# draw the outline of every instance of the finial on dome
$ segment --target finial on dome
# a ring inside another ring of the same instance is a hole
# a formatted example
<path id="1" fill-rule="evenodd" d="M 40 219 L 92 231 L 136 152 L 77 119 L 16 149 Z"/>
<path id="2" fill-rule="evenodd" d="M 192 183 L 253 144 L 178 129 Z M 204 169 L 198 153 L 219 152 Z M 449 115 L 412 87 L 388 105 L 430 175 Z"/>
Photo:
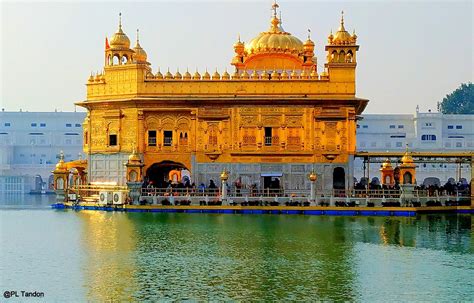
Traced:
<path id="1" fill-rule="evenodd" d="M 279 14 L 280 26 L 281 26 L 283 22 L 282 21 L 282 14 L 280 9 Z"/>
<path id="2" fill-rule="evenodd" d="M 122 20 L 121 16 L 122 16 L 121 12 L 119 12 L 119 30 L 122 30 Z"/>
<path id="3" fill-rule="evenodd" d="M 345 31 L 344 24 L 344 11 L 341 11 L 341 18 L 339 31 Z"/>
<path id="4" fill-rule="evenodd" d="M 309 41 L 311 37 L 310 38 L 311 31 L 308 27 L 307 32 L 308 30 L 308 34 L 307 37 Z"/>
<path id="5" fill-rule="evenodd" d="M 273 17 L 277 17 L 277 8 L 279 8 L 279 6 L 276 1 L 277 0 L 274 0 L 273 5 L 272 3 Z"/>
<path id="6" fill-rule="evenodd" d="M 136 33 L 137 31 L 136 42 L 138 45 L 139 43 L 139 30 L 137 27 Z"/>

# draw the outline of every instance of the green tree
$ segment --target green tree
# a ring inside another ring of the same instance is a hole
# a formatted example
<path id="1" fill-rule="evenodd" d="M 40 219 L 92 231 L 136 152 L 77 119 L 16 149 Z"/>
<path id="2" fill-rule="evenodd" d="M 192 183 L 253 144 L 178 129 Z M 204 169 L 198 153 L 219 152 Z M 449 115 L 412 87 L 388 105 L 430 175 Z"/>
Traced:
<path id="1" fill-rule="evenodd" d="M 464 83 L 458 88 L 450 94 L 447 95 L 442 101 L 443 102 L 438 102 L 438 110 L 444 114 L 474 114 L 474 84 L 470 82 L 464 85 Z"/>

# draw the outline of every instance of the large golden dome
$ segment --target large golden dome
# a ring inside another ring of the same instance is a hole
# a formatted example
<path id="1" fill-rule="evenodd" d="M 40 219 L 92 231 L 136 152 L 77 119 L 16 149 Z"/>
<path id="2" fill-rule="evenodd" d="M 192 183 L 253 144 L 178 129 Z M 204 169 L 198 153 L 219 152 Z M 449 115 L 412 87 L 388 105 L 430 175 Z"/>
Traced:
<path id="1" fill-rule="evenodd" d="M 304 46 L 302 41 L 289 33 L 284 31 L 280 25 L 281 23 L 279 17 L 273 16 L 271 20 L 271 26 L 269 31 L 260 33 L 257 37 L 253 38 L 249 43 L 245 45 L 245 49 L 248 54 L 255 53 L 273 51 L 288 51 L 296 53 L 302 53 Z"/>
<path id="2" fill-rule="evenodd" d="M 121 13 L 120 16 L 119 27 L 116 33 L 111 37 L 110 42 L 110 47 L 113 49 L 129 49 L 130 47 L 130 40 L 126 34 L 122 31 L 121 17 Z"/>

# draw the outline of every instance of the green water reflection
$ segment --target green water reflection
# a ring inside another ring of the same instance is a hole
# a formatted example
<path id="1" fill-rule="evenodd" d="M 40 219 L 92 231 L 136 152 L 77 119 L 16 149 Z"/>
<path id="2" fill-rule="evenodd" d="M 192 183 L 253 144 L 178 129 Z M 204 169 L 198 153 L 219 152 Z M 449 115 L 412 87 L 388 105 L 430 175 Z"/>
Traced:
<path id="1" fill-rule="evenodd" d="M 81 247 L 85 256 L 82 267 L 87 301 L 121 300 L 185 299 L 198 300 L 242 300 L 246 299 L 267 300 L 348 300 L 369 301 L 392 300 L 431 300 L 474 299 L 474 287 L 472 277 L 474 273 L 473 220 L 471 215 L 424 215 L 417 218 L 395 217 L 332 217 L 320 216 L 192 214 L 134 213 L 112 213 L 92 211 L 65 212 L 68 216 L 79 216 L 81 223 Z"/>

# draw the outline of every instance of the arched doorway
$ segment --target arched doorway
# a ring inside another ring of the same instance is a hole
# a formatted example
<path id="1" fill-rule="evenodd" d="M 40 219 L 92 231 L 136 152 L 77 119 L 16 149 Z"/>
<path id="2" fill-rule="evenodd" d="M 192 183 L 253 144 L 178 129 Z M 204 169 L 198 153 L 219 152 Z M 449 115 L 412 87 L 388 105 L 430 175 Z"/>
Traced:
<path id="1" fill-rule="evenodd" d="M 403 184 L 410 184 L 414 183 L 412 181 L 412 174 L 409 172 L 405 172 L 403 176 Z"/>
<path id="2" fill-rule="evenodd" d="M 344 168 L 340 167 L 336 167 L 333 172 L 333 189 L 345 189 L 345 172 Z"/>
<path id="3" fill-rule="evenodd" d="M 155 163 L 149 167 L 146 171 L 146 175 L 147 179 L 154 187 L 161 188 L 165 188 L 168 186 L 170 178 L 170 172 L 179 172 L 186 171 L 189 171 L 182 163 L 171 161 L 166 160 L 158 163 Z M 174 181 L 177 183 L 181 183 L 181 177 L 178 175 Z M 177 176 L 173 173 L 172 176 Z"/>

